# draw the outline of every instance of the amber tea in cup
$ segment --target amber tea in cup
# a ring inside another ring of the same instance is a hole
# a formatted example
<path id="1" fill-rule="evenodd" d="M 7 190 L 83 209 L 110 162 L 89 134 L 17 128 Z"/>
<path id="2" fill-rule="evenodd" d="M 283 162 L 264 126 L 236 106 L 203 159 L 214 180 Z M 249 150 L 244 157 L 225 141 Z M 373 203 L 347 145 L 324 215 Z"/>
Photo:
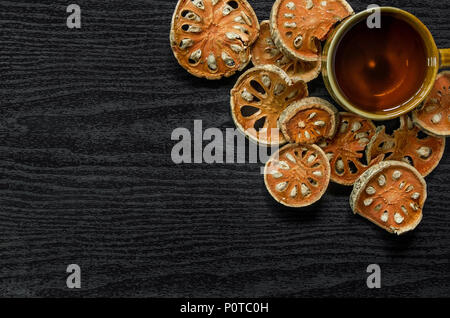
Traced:
<path id="1" fill-rule="evenodd" d="M 334 60 L 334 70 L 337 83 L 342 93 L 351 103 L 368 112 L 382 112 L 391 111 L 406 104 L 420 92 L 424 83 L 427 72 L 428 63 L 426 47 L 422 37 L 412 25 L 394 13 L 382 13 L 380 28 L 369 28 L 365 19 L 361 20 L 350 28 L 342 37 L 336 48 Z"/>

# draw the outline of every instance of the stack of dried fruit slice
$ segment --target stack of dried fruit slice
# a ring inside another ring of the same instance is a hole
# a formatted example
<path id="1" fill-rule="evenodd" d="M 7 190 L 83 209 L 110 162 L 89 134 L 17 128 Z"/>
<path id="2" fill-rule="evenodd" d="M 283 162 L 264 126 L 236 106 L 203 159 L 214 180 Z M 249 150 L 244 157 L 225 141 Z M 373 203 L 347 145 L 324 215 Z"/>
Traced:
<path id="1" fill-rule="evenodd" d="M 392 135 L 386 134 L 384 125 L 377 127 L 369 120 L 350 113 L 338 113 L 334 106 L 318 98 L 309 97 L 292 103 L 282 113 L 279 120 L 279 125 L 286 141 L 291 142 L 274 155 L 265 166 L 265 181 L 267 189 L 275 200 L 288 207 L 305 207 L 318 201 L 324 194 L 330 180 L 342 185 L 353 186 L 350 202 L 352 210 L 390 233 L 400 235 L 415 229 L 421 221 L 423 216 L 422 212 L 427 195 L 425 177 L 435 169 L 443 155 L 445 147 L 445 139 L 434 134 L 427 135 L 414 126 L 413 120 L 407 115 L 400 118 L 400 126 Z M 447 97 L 450 89 L 441 76 L 437 78 L 435 90 L 437 96 L 435 101 L 430 101 L 433 95 L 426 101 L 424 107 L 430 103 L 436 106 L 433 111 L 446 116 L 450 103 Z M 326 167 L 327 175 L 314 169 L 320 167 Z M 319 158 L 323 158 L 323 152 L 328 160 L 326 164 Z M 317 152 L 318 144 L 323 151 Z M 307 166 L 308 158 L 313 165 Z M 322 178 L 315 178 L 315 173 Z M 316 155 L 311 157 L 313 150 Z"/>
<path id="2" fill-rule="evenodd" d="M 244 0 L 179 0 L 173 16 L 170 35 L 172 50 L 179 63 L 191 74 L 208 79 L 219 79 L 243 70 L 251 59 L 255 66 L 241 75 L 231 91 L 231 113 L 236 126 L 250 139 L 260 144 L 271 146 L 284 146 L 275 153 L 266 164 L 264 177 L 267 190 L 276 201 L 286 206 L 298 208 L 308 206 L 320 200 L 326 191 L 330 181 L 353 188 L 350 200 L 351 209 L 392 234 L 401 234 L 415 229 L 422 219 L 422 211 L 427 195 L 425 177 L 434 170 L 443 156 L 446 136 L 450 136 L 450 71 L 438 75 L 433 90 L 422 106 L 409 115 L 400 118 L 400 127 L 390 136 L 384 126 L 376 127 L 372 121 L 351 113 L 339 112 L 333 105 L 322 99 L 308 96 L 307 83 L 317 77 L 321 70 L 321 41 L 326 39 L 336 23 L 353 14 L 353 10 L 345 0 L 275 0 L 269 20 L 259 22 L 251 6 Z"/>
<path id="3" fill-rule="evenodd" d="M 270 19 L 261 22 L 260 36 L 253 46 L 252 51 L 252 60 L 254 65 L 271 64 L 281 68 L 295 81 L 299 80 L 308 82 L 314 79 L 321 73 L 321 41 L 325 40 L 335 24 L 354 13 L 350 5 L 345 0 L 277 0 L 272 7 Z"/>
<path id="4" fill-rule="evenodd" d="M 252 61 L 255 66 L 262 65 L 274 65 L 279 67 L 285 71 L 293 81 L 301 81 L 308 82 L 318 77 L 321 70 L 321 60 L 313 61 L 305 61 L 298 59 L 293 59 L 288 57 L 284 54 L 281 51 L 275 44 L 272 38 L 270 30 L 270 22 L 266 20 L 261 22 L 260 27 L 260 35 L 255 43 L 253 44 L 251 52 L 252 56 Z"/>
<path id="5" fill-rule="evenodd" d="M 265 182 L 268 190 L 275 200 L 289 207 L 305 207 L 318 201 L 324 194 L 329 184 L 331 171 L 329 161 L 323 150 L 316 143 L 327 138 L 332 138 L 336 131 L 338 113 L 336 108 L 326 101 L 319 98 L 304 98 L 289 105 L 281 114 L 279 121 L 279 125 L 286 141 L 292 142 L 273 155 L 266 165 L 265 172 Z"/>
<path id="6" fill-rule="evenodd" d="M 271 34 L 276 46 L 280 48 L 288 57 L 295 58 L 306 61 L 316 61 L 320 59 L 320 41 L 326 40 L 332 28 L 340 21 L 354 13 L 350 5 L 345 0 L 277 0 L 272 8 L 270 19 Z"/>
<path id="7" fill-rule="evenodd" d="M 301 81 L 308 82 L 316 78 L 321 72 L 321 41 L 325 40 L 335 24 L 354 13 L 350 5 L 345 0 L 278 0 L 274 3 L 269 20 L 262 21 L 260 25 L 252 7 L 246 0 L 179 0 L 173 15 L 170 34 L 170 39 L 172 50 L 180 65 L 193 75 L 213 80 L 231 76 L 237 71 L 242 71 L 252 59 L 254 66 L 271 65 L 277 66 L 286 72 L 293 82 Z"/>
<path id="8" fill-rule="evenodd" d="M 286 142 L 284 136 L 279 134 L 278 125 L 278 120 L 281 114 L 287 106 L 294 101 L 308 96 L 308 91 L 307 86 L 304 82 L 300 81 L 293 83 L 287 74 L 278 67 L 269 65 L 255 67 L 247 71 L 238 79 L 234 87 L 231 91 L 231 112 L 236 126 L 247 136 L 253 140 L 263 144 L 272 145 L 278 145 Z"/>
<path id="9" fill-rule="evenodd" d="M 384 160 L 369 169 L 359 177 L 355 184 L 350 200 L 350 204 L 355 214 L 359 214 L 391 233 L 402 234 L 415 229 L 422 219 L 422 210 L 427 195 L 425 177 L 436 168 L 443 155 L 445 147 L 445 141 L 443 137 L 428 136 L 415 127 L 409 115 L 405 115 L 400 118 L 400 126 L 392 135 L 386 134 L 384 126 L 378 126 L 366 148 L 366 156 L 369 163 L 372 159 L 375 161 Z M 438 78 L 437 85 L 441 85 Z M 447 101 L 446 108 L 450 107 Z"/>
<path id="10" fill-rule="evenodd" d="M 381 157 L 384 161 L 367 170 L 356 182 L 349 202 L 354 212 L 361 215 L 389 232 L 399 235 L 415 229 L 422 219 L 422 210 L 427 196 L 426 183 L 423 177 L 428 176 L 438 165 L 444 153 L 445 147 L 445 136 L 450 135 L 450 120 L 449 116 L 450 100 L 450 72 L 444 72 L 438 75 L 433 90 L 422 106 L 412 112 L 412 120 L 410 115 L 405 115 L 400 118 L 400 127 L 391 135 L 386 133 L 385 126 L 379 126 L 366 148 L 366 156 L 368 161 Z"/>

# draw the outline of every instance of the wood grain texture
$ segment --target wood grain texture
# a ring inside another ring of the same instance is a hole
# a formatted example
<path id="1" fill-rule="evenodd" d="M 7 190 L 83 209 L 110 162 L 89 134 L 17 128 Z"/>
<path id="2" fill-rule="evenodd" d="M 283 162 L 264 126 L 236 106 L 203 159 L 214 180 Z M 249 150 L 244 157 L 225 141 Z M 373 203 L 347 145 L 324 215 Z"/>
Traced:
<path id="1" fill-rule="evenodd" d="M 82 9 L 82 29 L 70 30 L 65 26 L 67 1 L 0 1 L 0 296 L 64 296 L 229 297 L 287 296 L 306 297 L 341 296 L 448 296 L 450 292 L 450 193 L 449 189 L 450 165 L 447 150 L 440 166 L 428 177 L 429 195 L 422 223 L 415 232 L 403 237 L 391 236 L 350 212 L 348 201 L 349 189 L 333 185 L 319 204 L 303 210 L 290 210 L 279 205 L 268 195 L 257 164 L 175 165 L 171 159 L 171 132 L 178 127 L 192 128 L 194 120 L 201 119 L 204 127 L 234 128 L 229 109 L 229 91 L 238 77 L 212 82 L 195 78 L 179 67 L 171 52 L 168 37 L 174 0 L 95 1 L 77 0 Z M 450 9 L 447 2 L 426 0 L 382 0 L 378 4 L 397 6 L 416 14 L 430 29 L 440 47 L 450 47 Z M 66 266 L 73 262 L 82 267 L 82 291 L 70 291 L 65 286 Z M 373 291 L 366 288 L 366 267 L 373 262 L 382 266 L 382 290 Z M 269 17 L 272 0 L 250 1 L 261 20 Z M 310 84 L 310 95 L 329 99 L 320 78 Z M 358 12 L 369 3 L 351 0 L 351 4 Z"/>

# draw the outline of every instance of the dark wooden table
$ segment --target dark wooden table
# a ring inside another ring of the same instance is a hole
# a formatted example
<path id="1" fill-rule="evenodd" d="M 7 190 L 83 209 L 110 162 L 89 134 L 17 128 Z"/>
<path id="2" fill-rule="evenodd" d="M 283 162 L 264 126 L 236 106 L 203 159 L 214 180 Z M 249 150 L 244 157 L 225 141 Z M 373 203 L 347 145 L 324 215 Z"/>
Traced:
<path id="1" fill-rule="evenodd" d="M 350 189 L 333 185 L 319 204 L 300 210 L 289 210 L 275 203 L 265 190 L 259 164 L 199 164 L 175 165 L 171 159 L 173 129 L 183 127 L 192 130 L 194 120 L 203 120 L 203 129 L 217 127 L 223 130 L 234 127 L 229 110 L 229 91 L 238 77 L 212 82 L 195 78 L 179 67 L 170 50 L 168 36 L 175 0 L 98 1 L 76 0 L 82 10 L 82 29 L 66 28 L 66 1 L 0 1 L 0 296 L 138 296 L 161 297 L 195 296 L 202 297 L 313 296 L 448 296 L 450 292 L 450 163 L 447 150 L 439 167 L 428 177 L 429 195 L 422 223 L 414 233 L 401 237 L 392 236 L 351 213 L 348 202 Z M 415 0 L 382 0 L 377 4 L 398 6 L 415 14 L 426 23 L 441 47 L 450 47 L 450 8 L 447 1 Z M 73 263 L 81 265 L 82 289 L 77 291 L 66 288 L 66 266 Z M 382 268 L 382 289 L 373 291 L 366 287 L 367 265 L 377 263 Z M 273 1 L 251 1 L 260 20 L 267 19 Z M 329 99 L 320 78 L 309 85 L 311 95 Z M 364 9 L 369 3 L 351 0 L 351 5 L 358 11 Z"/>

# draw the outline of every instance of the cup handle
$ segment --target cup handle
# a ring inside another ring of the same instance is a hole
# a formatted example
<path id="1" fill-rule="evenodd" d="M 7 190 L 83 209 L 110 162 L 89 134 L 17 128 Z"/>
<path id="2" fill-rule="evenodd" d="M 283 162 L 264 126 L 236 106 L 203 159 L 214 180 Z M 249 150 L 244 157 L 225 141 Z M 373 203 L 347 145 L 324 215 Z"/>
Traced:
<path id="1" fill-rule="evenodd" d="M 440 59 L 441 63 L 440 68 L 450 68 L 450 49 L 441 49 L 439 50 L 440 54 Z"/>

